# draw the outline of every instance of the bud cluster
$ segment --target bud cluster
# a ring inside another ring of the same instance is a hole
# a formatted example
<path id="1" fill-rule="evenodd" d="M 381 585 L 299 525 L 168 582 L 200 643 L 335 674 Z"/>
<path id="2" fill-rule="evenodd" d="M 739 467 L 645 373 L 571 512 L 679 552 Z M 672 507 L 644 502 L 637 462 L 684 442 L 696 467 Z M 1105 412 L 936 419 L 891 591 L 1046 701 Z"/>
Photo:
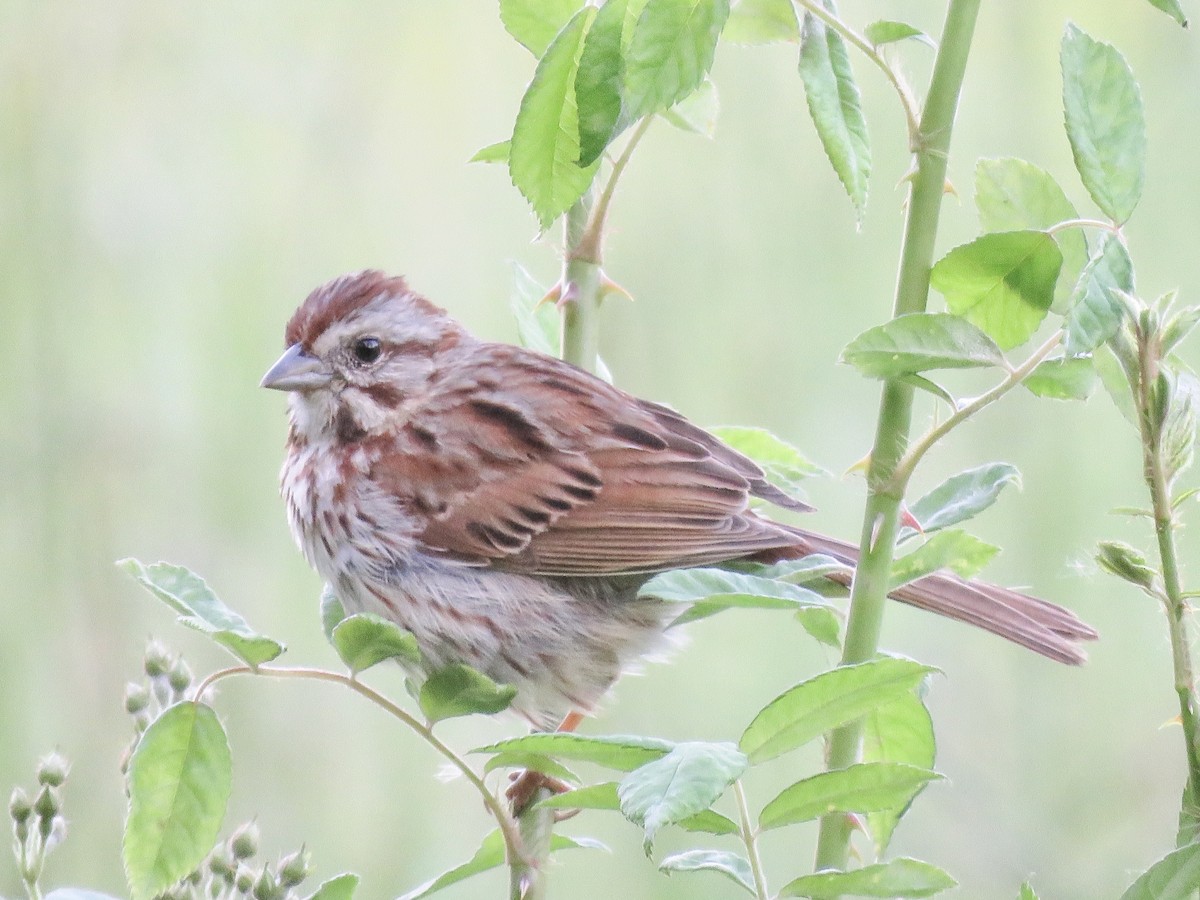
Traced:
<path id="1" fill-rule="evenodd" d="M 58 753 L 52 753 L 39 761 L 36 772 L 38 786 L 33 797 L 20 787 L 15 787 L 10 797 L 9 812 L 14 838 L 14 851 L 21 877 L 33 897 L 37 895 L 37 884 L 43 870 L 46 857 L 64 838 L 66 831 L 66 821 L 62 813 L 62 793 L 69 770 L 67 760 Z"/>
<path id="2" fill-rule="evenodd" d="M 143 665 L 143 677 L 126 685 L 124 699 L 126 712 L 133 718 L 135 733 L 132 743 L 125 756 L 124 771 L 130 754 L 147 727 L 163 710 L 187 698 L 193 679 L 192 671 L 180 656 L 172 653 L 158 641 L 151 640 L 146 647 Z"/>
<path id="3" fill-rule="evenodd" d="M 198 869 L 162 896 L 163 900 L 192 900 L 197 897 L 220 898 L 243 898 L 255 900 L 295 900 L 297 889 L 311 873 L 311 856 L 304 848 L 281 857 L 273 864 L 267 862 L 255 863 L 259 848 L 259 831 L 254 821 L 237 828 L 228 839 L 216 847 Z"/>

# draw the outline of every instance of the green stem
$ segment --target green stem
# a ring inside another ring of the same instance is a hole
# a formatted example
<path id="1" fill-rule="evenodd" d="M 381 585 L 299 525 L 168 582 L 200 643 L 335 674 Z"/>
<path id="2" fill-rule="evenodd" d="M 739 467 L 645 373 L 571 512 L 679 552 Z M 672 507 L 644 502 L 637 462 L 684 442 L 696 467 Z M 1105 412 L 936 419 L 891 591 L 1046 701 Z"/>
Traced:
<path id="1" fill-rule="evenodd" d="M 912 179 L 894 307 L 896 316 L 925 310 L 946 175 L 951 134 L 980 0 L 950 0 L 916 144 L 916 172 Z M 898 528 L 903 485 L 895 486 L 891 478 L 906 449 L 911 429 L 913 388 L 891 380 L 884 385 L 868 477 L 868 493 L 860 542 L 860 559 L 853 582 L 842 664 L 849 665 L 869 660 L 876 655 Z M 849 856 L 851 821 L 843 814 L 831 814 L 822 818 L 816 857 L 816 869 L 845 869 Z M 829 741 L 827 769 L 842 769 L 854 763 L 859 757 L 863 724 L 859 720 L 833 731 Z"/>
<path id="2" fill-rule="evenodd" d="M 835 31 L 858 49 L 881 70 L 898 95 L 906 120 L 910 147 L 915 151 L 919 132 L 917 104 L 908 85 L 899 74 L 865 37 L 861 36 L 846 24 L 818 0 L 794 0 L 795 4 L 823 22 L 828 27 Z"/>
<path id="3" fill-rule="evenodd" d="M 565 259 L 560 305 L 562 316 L 561 344 L 563 360 L 594 373 L 598 363 L 598 314 L 601 297 L 600 236 L 596 229 L 601 227 L 616 180 L 632 152 L 630 145 L 615 167 L 594 218 L 592 214 L 592 193 L 588 193 L 570 208 L 565 219 Z M 538 790 L 516 820 L 524 852 L 517 858 L 510 858 L 510 897 L 514 900 L 541 900 L 545 895 L 545 880 L 541 870 L 549 854 L 555 820 L 553 809 L 540 808 L 537 801 L 551 794 L 547 788 Z M 629 142 L 635 145 L 638 134 Z"/>
<path id="4" fill-rule="evenodd" d="M 18 866 L 24 887 L 29 900 L 43 900 L 39 882 L 41 873 L 44 865 L 45 846 L 35 828 L 29 835 L 28 839 L 20 844 L 18 855 Z"/>
<path id="5" fill-rule="evenodd" d="M 1188 607 L 1182 587 L 1176 546 L 1174 508 L 1171 497 L 1170 484 L 1163 458 L 1161 415 L 1153 396 L 1159 373 L 1157 340 L 1139 330 L 1138 339 L 1140 369 L 1136 395 L 1139 407 L 1139 427 L 1143 448 L 1144 476 L 1151 496 L 1155 530 L 1160 559 L 1164 606 L 1167 617 L 1173 661 L 1174 686 L 1178 699 L 1188 772 L 1180 819 L 1181 839 L 1186 828 L 1189 832 L 1188 838 L 1195 839 L 1200 820 L 1200 720 L 1186 619 Z"/>
<path id="6" fill-rule="evenodd" d="M 747 852 L 747 857 L 750 865 L 755 887 L 755 894 L 758 900 L 771 900 L 757 844 L 757 834 L 750 817 L 748 806 L 743 786 L 740 779 L 734 782 L 733 786 L 738 808 L 740 835 Z"/>
<path id="7" fill-rule="evenodd" d="M 597 259 L 579 255 L 578 248 L 588 232 L 588 223 L 592 202 L 589 193 L 573 206 L 566 215 L 566 258 L 562 280 L 563 288 L 559 303 L 562 314 L 561 347 L 564 360 L 593 373 L 597 370 L 599 333 L 598 317 L 601 294 L 601 268 Z"/>
<path id="8" fill-rule="evenodd" d="M 1004 379 L 992 388 L 960 407 L 946 419 L 932 428 L 909 448 L 894 468 L 888 488 L 889 492 L 902 494 L 916 466 L 932 446 L 945 435 L 964 421 L 1002 397 L 1012 389 L 1023 382 L 1029 375 L 1061 342 L 1061 332 L 1056 332 L 1020 365 L 1010 371 Z"/>
<path id="9" fill-rule="evenodd" d="M 441 755 L 453 765 L 480 794 L 485 806 L 496 820 L 505 841 L 507 857 L 511 865 L 524 859 L 521 837 L 513 818 L 479 775 L 451 748 L 435 735 L 430 726 L 415 717 L 384 695 L 364 684 L 352 675 L 305 667 L 242 666 L 230 667 L 210 674 L 197 687 L 193 697 L 199 700 L 210 687 L 224 678 L 243 674 L 267 676 L 271 678 L 313 680 L 335 683 L 350 688 L 397 718 L 418 734 Z"/>
<path id="10" fill-rule="evenodd" d="M 590 221 L 582 232 L 573 241 L 568 233 L 568 245 L 575 257 L 600 265 L 602 261 L 602 250 L 603 236 L 608 214 L 616 187 L 637 146 L 654 120 L 654 116 L 646 116 L 635 127 L 618 158 L 614 161 L 605 186 L 601 192 Z M 583 212 L 586 218 L 586 208 Z"/>

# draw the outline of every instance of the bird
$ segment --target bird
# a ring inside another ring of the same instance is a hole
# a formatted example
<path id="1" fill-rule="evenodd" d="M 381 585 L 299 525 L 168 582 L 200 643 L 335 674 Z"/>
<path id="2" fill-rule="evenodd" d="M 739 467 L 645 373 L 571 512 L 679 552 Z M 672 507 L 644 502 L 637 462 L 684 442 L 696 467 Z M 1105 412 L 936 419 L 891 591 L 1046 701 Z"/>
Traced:
<path id="1" fill-rule="evenodd" d="M 367 269 L 336 278 L 312 291 L 287 322 L 284 353 L 264 375 L 260 386 L 289 394 L 289 425 L 281 482 L 291 532 L 306 558 L 349 612 L 375 613 L 412 633 L 421 652 L 418 676 L 463 663 L 516 690 L 511 708 L 539 729 L 573 726 L 596 706 L 620 675 L 660 648 L 675 606 L 639 591 L 653 575 L 670 570 L 747 561 L 769 563 L 826 553 L 848 566 L 830 577 L 848 584 L 859 551 L 853 544 L 770 518 L 753 499 L 797 513 L 811 508 L 769 482 L 761 466 L 668 406 L 638 398 L 567 362 L 523 347 L 477 339 L 443 309 L 412 290 L 404 278 Z M 1027 594 L 940 571 L 893 589 L 892 598 L 984 629 L 1060 663 L 1081 664 L 1086 658 L 1080 645 L 1098 634 L 1070 610 Z"/>

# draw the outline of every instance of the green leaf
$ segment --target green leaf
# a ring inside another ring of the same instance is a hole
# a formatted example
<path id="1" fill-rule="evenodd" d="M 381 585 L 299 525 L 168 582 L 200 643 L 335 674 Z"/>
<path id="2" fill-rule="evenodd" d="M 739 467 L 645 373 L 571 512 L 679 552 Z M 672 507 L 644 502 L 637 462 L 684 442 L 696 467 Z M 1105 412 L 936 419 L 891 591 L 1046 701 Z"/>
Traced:
<path id="1" fill-rule="evenodd" d="M 949 478 L 924 495 L 911 506 L 910 512 L 921 525 L 925 534 L 971 519 L 994 503 L 1001 491 L 1010 484 L 1020 489 L 1021 481 L 1019 470 L 1009 463 L 993 462 L 966 470 Z M 903 539 L 916 533 L 911 529 L 905 529 L 901 535 Z"/>
<path id="2" fill-rule="evenodd" d="M 1090 357 L 1072 357 L 1046 360 L 1039 364 L 1023 382 L 1024 387 L 1036 395 L 1052 399 L 1073 400 L 1084 400 L 1090 396 L 1096 386 L 1096 371 Z"/>
<path id="3" fill-rule="evenodd" d="M 625 96 L 630 116 L 635 120 L 650 114 L 665 111 L 697 89 L 711 68 L 718 38 L 729 14 L 729 0 L 649 0 L 642 10 L 630 39 L 626 56 Z"/>
<path id="4" fill-rule="evenodd" d="M 1094 367 L 1102 384 L 1120 413 L 1134 428 L 1138 428 L 1138 419 L 1129 384 L 1121 365 L 1112 349 L 1106 345 L 1097 348 L 1092 358 Z"/>
<path id="5" fill-rule="evenodd" d="M 753 572 L 761 577 L 798 585 L 819 584 L 837 573 L 848 575 L 853 574 L 853 567 L 842 561 L 827 555 L 814 553 L 799 559 L 782 561 L 768 566 L 758 566 Z"/>
<path id="6" fill-rule="evenodd" d="M 1090 352 L 1115 335 L 1125 315 L 1125 306 L 1115 292 L 1133 293 L 1134 289 L 1134 275 L 1132 263 L 1124 246 L 1119 239 L 1111 235 L 1104 235 L 1076 283 L 1069 306 L 1065 327 L 1066 337 L 1066 353 L 1071 356 Z"/>
<path id="7" fill-rule="evenodd" d="M 547 292 L 524 267 L 514 261 L 512 265 L 513 271 L 513 287 L 510 296 L 510 307 L 517 324 L 519 341 L 522 347 L 552 356 L 560 356 L 560 328 L 559 315 L 554 303 L 545 302 Z"/>
<path id="8" fill-rule="evenodd" d="M 1173 19 L 1182 27 L 1188 27 L 1188 22 L 1177 0 L 1148 0 L 1151 5 L 1167 14 Z"/>
<path id="9" fill-rule="evenodd" d="M 1002 232 L 1046 229 L 1059 223 L 1078 218 L 1077 211 L 1055 179 L 1046 171 L 1024 160 L 1014 158 L 980 159 L 975 168 L 975 199 L 982 229 L 986 232 Z M 1088 259 L 1086 238 L 1080 229 L 1074 228 L 1059 232 L 1054 236 L 1063 256 L 1063 270 L 1056 286 L 1052 311 L 1062 313 L 1065 309 L 1075 281 Z"/>
<path id="10" fill-rule="evenodd" d="M 664 119 L 675 127 L 710 138 L 714 137 L 719 108 L 719 102 L 715 86 L 712 81 L 706 78 L 698 89 L 662 114 Z"/>
<path id="11" fill-rule="evenodd" d="M 840 35 L 810 13 L 805 13 L 803 27 L 799 71 L 805 90 L 808 108 L 824 150 L 853 204 L 860 224 L 865 209 L 871 163 L 870 146 L 858 88 L 854 80 L 845 43 Z"/>
<path id="12" fill-rule="evenodd" d="M 907 23 L 889 20 L 878 20 L 867 26 L 864 30 L 864 36 L 875 46 L 901 41 L 907 39 L 915 39 L 936 50 L 936 42 L 925 33 Z"/>
<path id="13" fill-rule="evenodd" d="M 1151 590 L 1159 573 L 1151 566 L 1143 553 L 1130 545 L 1119 541 L 1101 541 L 1098 545 L 1098 551 L 1095 558 L 1099 566 L 1105 571 L 1146 590 Z"/>
<path id="14" fill-rule="evenodd" d="M 1161 339 L 1162 351 L 1164 356 L 1173 351 L 1194 329 L 1200 322 L 1200 307 L 1191 307 L 1181 310 L 1178 314 L 1171 316 L 1163 326 Z"/>
<path id="15" fill-rule="evenodd" d="M 470 860 L 417 887 L 397 900 L 419 900 L 483 872 L 499 867 L 506 862 L 503 836 L 498 829 L 485 836 L 479 848 Z M 550 839 L 550 852 L 556 852 L 566 849 L 606 849 L 602 843 L 588 838 L 574 838 L 555 833 Z"/>
<path id="16" fill-rule="evenodd" d="M 473 750 L 474 753 L 528 752 L 556 758 L 591 762 L 617 771 L 630 771 L 669 753 L 676 744 L 660 739 L 637 736 L 590 736 L 558 732 L 548 733 L 534 733 Z"/>
<path id="17" fill-rule="evenodd" d="M 1200 382 L 1191 372 L 1184 370 L 1174 373 L 1164 367 L 1160 372 L 1160 381 L 1166 394 L 1166 405 L 1160 437 L 1164 473 L 1169 484 L 1192 464 L 1197 428 L 1197 410 L 1200 405 Z"/>
<path id="18" fill-rule="evenodd" d="M 515 686 L 497 683 L 482 673 L 463 664 L 455 664 L 432 673 L 421 687 L 418 702 L 428 721 L 434 723 L 449 718 L 479 713 L 492 715 L 508 708 L 517 691 Z"/>
<path id="19" fill-rule="evenodd" d="M 608 0 L 600 8 L 585 38 L 575 81 L 580 141 L 579 166 L 588 166 L 596 161 L 628 122 L 622 120 L 622 94 L 624 75 L 624 58 L 622 54 L 622 38 L 628 0 Z"/>
<path id="20" fill-rule="evenodd" d="M 852 365 L 868 377 L 895 378 L 933 369 L 955 369 L 1000 366 L 1004 364 L 1003 356 L 994 341 L 974 325 L 959 316 L 942 313 L 913 313 L 899 316 L 883 324 L 869 329 L 858 336 L 842 351 L 840 361 Z"/>
<path id="21" fill-rule="evenodd" d="M 902 763 L 930 770 L 934 765 L 936 749 L 932 720 L 927 708 L 916 692 L 910 692 L 889 703 L 879 707 L 865 716 L 862 752 L 863 762 L 885 762 Z M 867 815 L 868 826 L 880 857 L 885 852 L 897 824 L 908 807 L 907 803 L 894 808 L 874 811 Z"/>
<path id="22" fill-rule="evenodd" d="M 332 643 L 339 656 L 351 671 L 356 674 L 385 660 L 394 658 L 411 666 L 419 666 L 422 658 L 415 637 L 394 623 L 374 614 L 356 614 L 343 619 L 333 630 Z"/>
<path id="23" fill-rule="evenodd" d="M 950 529 L 937 532 L 915 550 L 894 560 L 891 572 L 891 584 L 894 589 L 940 570 L 948 568 L 963 578 L 971 578 L 984 568 L 999 551 L 998 547 L 959 529 Z"/>
<path id="24" fill-rule="evenodd" d="M 580 7 L 582 0 L 500 0 L 500 18 L 507 32 L 520 43 L 526 47 L 537 57 L 541 57 L 554 38 Z"/>
<path id="25" fill-rule="evenodd" d="M 1009 350 L 1026 342 L 1037 329 L 1053 302 L 1056 280 L 1062 264 L 1062 255 L 1053 238 L 1041 231 L 1016 231 L 986 234 L 967 244 L 956 247 L 933 266 L 930 284 L 945 296 L 950 311 L 965 317 L 993 338 L 1002 349 Z"/>
<path id="26" fill-rule="evenodd" d="M 618 787 L 621 813 L 645 830 L 644 847 L 648 856 L 655 836 L 661 827 L 680 821 L 709 808 L 748 767 L 747 757 L 731 743 L 684 742 L 678 744 L 667 754 L 634 770 L 621 781 Z"/>
<path id="27" fill-rule="evenodd" d="M 255 668 L 278 657 L 285 649 L 284 645 L 252 630 L 244 619 L 221 602 L 202 578 L 184 567 L 160 562 L 148 566 L 133 558 L 125 558 L 115 564 L 179 614 L 179 621 L 186 626 L 207 634 L 243 662 Z"/>
<path id="28" fill-rule="evenodd" d="M 723 40 L 739 44 L 764 44 L 783 41 L 796 42 L 800 40 L 800 27 L 791 0 L 734 0 L 729 16 L 721 36 Z"/>
<path id="29" fill-rule="evenodd" d="M 206 705 L 185 700 L 168 708 L 144 731 L 128 764 L 129 809 L 123 840 L 124 866 L 134 900 L 149 900 L 197 868 L 214 845 L 220 830 L 232 786 L 231 758 L 226 735 L 214 711 Z"/>
<path id="30" fill-rule="evenodd" d="M 497 830 L 487 834 L 472 858 L 466 862 L 421 885 L 402 896 L 399 900 L 418 900 L 475 875 L 500 866 L 505 862 L 505 847 L 502 834 Z"/>
<path id="31" fill-rule="evenodd" d="M 1193 843 L 1169 853 L 1154 864 L 1131 884 L 1121 896 L 1120 900 L 1180 900 L 1191 896 L 1200 882 L 1200 843 Z"/>
<path id="32" fill-rule="evenodd" d="M 710 809 L 707 809 L 685 818 L 676 823 L 681 827 L 692 832 L 699 832 L 717 835 L 738 834 L 739 826 L 728 818 Z"/>
<path id="33" fill-rule="evenodd" d="M 508 768 L 530 769 L 559 779 L 565 782 L 578 784 L 581 780 L 571 770 L 554 760 L 542 755 L 530 753 L 511 752 L 498 754 L 489 759 L 484 768 L 485 774 L 497 769 Z"/>
<path id="34" fill-rule="evenodd" d="M 1111 45 L 1096 41 L 1069 22 L 1061 41 L 1061 61 L 1066 128 L 1077 170 L 1085 187 L 1098 207 L 1117 224 L 1124 224 L 1132 214 L 1141 196 L 1145 175 L 1146 132 L 1140 89 L 1124 57 Z"/>
<path id="35" fill-rule="evenodd" d="M 1038 900 L 1038 896 L 1032 887 L 1027 881 L 1021 886 L 1017 900 Z"/>
<path id="36" fill-rule="evenodd" d="M 740 572 L 715 569 L 674 570 L 654 576 L 639 589 L 639 596 L 657 598 L 668 602 L 691 603 L 690 607 L 672 621 L 671 626 L 678 625 L 708 617 L 728 608 L 793 609 L 815 606 L 829 608 L 821 596 L 806 588 Z"/>
<path id="37" fill-rule="evenodd" d="M 763 428 L 739 426 L 719 426 L 709 430 L 718 438 L 759 465 L 770 482 L 789 494 L 802 494 L 802 482 L 811 477 L 828 475 L 826 471 L 810 461 L 795 447 Z"/>
<path id="38" fill-rule="evenodd" d="M 728 877 L 752 895 L 757 895 L 753 880 L 753 874 L 749 863 L 746 858 L 736 853 L 725 851 L 696 849 L 674 854 L 662 860 L 658 869 L 668 875 L 674 872 L 701 871 L 713 871 Z"/>
<path id="39" fill-rule="evenodd" d="M 805 744 L 832 729 L 861 717 L 868 712 L 895 699 L 910 690 L 934 669 L 906 659 L 883 657 L 860 664 L 837 667 L 794 686 L 763 708 L 743 733 L 739 746 L 755 764 L 768 760 Z"/>
<path id="40" fill-rule="evenodd" d="M 625 17 L 622 35 L 622 43 L 621 50 L 624 57 L 628 56 L 633 37 L 643 12 L 650 0 L 626 0 Z"/>
<path id="41" fill-rule="evenodd" d="M 725 602 L 724 598 L 733 598 L 728 601 L 730 605 L 758 606 L 756 600 L 766 601 L 764 608 L 789 608 L 809 604 L 824 605 L 822 597 L 799 585 L 746 573 L 715 568 L 673 570 L 654 576 L 640 588 L 638 595 L 642 597 L 654 597 L 665 601 L 690 603 L 706 601 Z M 738 598 L 748 598 L 744 604 L 739 604 Z"/>
<path id="42" fill-rule="evenodd" d="M 498 163 L 508 164 L 509 160 L 511 144 L 511 140 L 503 140 L 486 146 L 477 151 L 467 162 Z"/>
<path id="43" fill-rule="evenodd" d="M 358 875 L 351 873 L 343 873 L 323 882 L 307 900 L 352 900 L 360 880 Z"/>
<path id="44" fill-rule="evenodd" d="M 947 403 L 953 411 L 958 408 L 958 403 L 952 394 L 946 389 L 932 380 L 916 374 L 910 374 L 899 377 L 900 381 L 927 392 Z"/>
<path id="45" fill-rule="evenodd" d="M 840 619 L 834 610 L 814 608 L 797 610 L 796 619 L 809 635 L 819 642 L 833 648 L 838 649 L 842 646 L 841 637 Z"/>
<path id="46" fill-rule="evenodd" d="M 761 829 L 770 829 L 816 819 L 831 812 L 851 812 L 864 813 L 906 806 L 929 782 L 944 777 L 936 772 L 903 763 L 883 762 L 865 762 L 842 769 L 827 771 L 792 784 L 764 806 L 758 819 Z"/>
<path id="47" fill-rule="evenodd" d="M 617 782 L 603 782 L 552 795 L 540 801 L 537 805 L 544 808 L 575 809 L 620 810 Z"/>
<path id="48" fill-rule="evenodd" d="M 583 167 L 579 165 L 580 141 L 575 82 L 585 37 L 596 14 L 596 8 L 588 6 L 580 10 L 558 34 L 543 55 L 521 102 L 510 146 L 509 167 L 513 183 L 532 206 L 543 227 L 547 227 L 581 197 L 593 180 L 598 163 Z"/>
<path id="49" fill-rule="evenodd" d="M 955 886 L 957 882 L 944 871 L 930 864 L 914 859 L 902 857 L 888 862 L 871 865 L 845 872 L 827 871 L 800 877 L 785 885 L 778 895 L 782 897 L 834 898 L 842 895 L 884 898 L 927 898 Z"/>
<path id="50" fill-rule="evenodd" d="M 1175 846 L 1179 848 L 1195 843 L 1200 833 L 1200 810 L 1196 809 L 1191 797 L 1192 793 L 1191 785 L 1185 784 L 1183 788 L 1183 793 L 1177 825 Z M 1189 895 L 1188 900 L 1193 900 Z"/>
<path id="51" fill-rule="evenodd" d="M 346 618 L 346 613 L 343 605 L 330 586 L 325 584 L 320 600 L 320 609 L 322 624 L 322 629 L 328 641 L 333 644 L 333 632 L 337 625 Z"/>

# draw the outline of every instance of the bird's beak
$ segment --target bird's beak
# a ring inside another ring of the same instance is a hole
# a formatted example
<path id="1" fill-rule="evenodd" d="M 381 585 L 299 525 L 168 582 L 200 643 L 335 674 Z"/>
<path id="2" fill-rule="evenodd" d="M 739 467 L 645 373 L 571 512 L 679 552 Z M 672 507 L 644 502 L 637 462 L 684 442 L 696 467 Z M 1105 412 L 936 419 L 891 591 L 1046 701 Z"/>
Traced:
<path id="1" fill-rule="evenodd" d="M 322 361 L 306 352 L 300 344 L 293 344 L 264 375 L 260 383 L 260 387 L 284 391 L 309 391 L 328 386 L 331 379 L 331 374 Z"/>

